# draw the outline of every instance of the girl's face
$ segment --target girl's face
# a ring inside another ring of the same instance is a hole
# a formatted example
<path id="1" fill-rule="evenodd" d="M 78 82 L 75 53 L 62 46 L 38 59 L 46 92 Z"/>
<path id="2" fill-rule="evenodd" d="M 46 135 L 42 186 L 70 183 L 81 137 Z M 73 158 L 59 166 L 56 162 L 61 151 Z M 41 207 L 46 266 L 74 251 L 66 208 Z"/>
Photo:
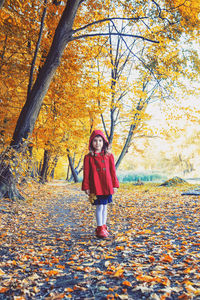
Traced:
<path id="1" fill-rule="evenodd" d="M 104 144 L 103 142 L 103 138 L 100 136 L 96 136 L 92 141 L 92 145 L 96 153 L 97 151 L 97 153 L 101 152 Z"/>

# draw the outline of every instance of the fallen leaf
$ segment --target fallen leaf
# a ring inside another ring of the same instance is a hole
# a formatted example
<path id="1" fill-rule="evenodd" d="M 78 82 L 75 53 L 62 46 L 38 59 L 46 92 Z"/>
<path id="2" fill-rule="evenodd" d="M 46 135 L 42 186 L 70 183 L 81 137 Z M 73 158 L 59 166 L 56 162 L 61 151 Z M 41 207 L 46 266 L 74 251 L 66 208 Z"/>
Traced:
<path id="1" fill-rule="evenodd" d="M 122 282 L 123 285 L 131 287 L 133 285 L 128 281 L 127 280 Z"/>

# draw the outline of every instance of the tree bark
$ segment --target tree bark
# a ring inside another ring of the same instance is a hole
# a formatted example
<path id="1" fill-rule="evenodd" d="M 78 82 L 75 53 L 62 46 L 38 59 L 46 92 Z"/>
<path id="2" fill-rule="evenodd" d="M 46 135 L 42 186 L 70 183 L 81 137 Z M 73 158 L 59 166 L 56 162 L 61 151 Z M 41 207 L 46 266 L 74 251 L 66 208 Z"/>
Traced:
<path id="1" fill-rule="evenodd" d="M 78 176 L 74 167 L 71 156 L 68 154 L 68 158 L 71 171 L 73 177 L 75 182 L 76 182 L 80 181 L 78 180 Z"/>
<path id="2" fill-rule="evenodd" d="M 0 9 L 3 7 L 5 0 L 0 0 Z"/>
<path id="3" fill-rule="evenodd" d="M 54 175 L 56 166 L 58 161 L 58 159 L 56 156 L 53 163 L 53 167 L 50 173 L 50 177 L 53 179 L 54 179 Z"/>
<path id="4" fill-rule="evenodd" d="M 119 157 L 115 165 L 116 169 L 118 168 L 121 162 L 125 155 L 128 151 L 128 149 L 130 145 L 134 130 L 136 126 L 135 124 L 131 124 L 131 127 L 130 125 L 128 136 L 127 135 L 126 141 Z"/>
<path id="5" fill-rule="evenodd" d="M 44 156 L 42 168 L 40 175 L 40 181 L 41 183 L 45 183 L 47 180 L 47 173 L 49 164 L 50 156 L 49 150 L 45 150 L 44 152 Z"/>
<path id="6" fill-rule="evenodd" d="M 128 151 L 128 149 L 130 146 L 134 132 L 134 131 L 136 127 L 137 122 L 141 120 L 140 114 L 140 110 L 141 111 L 145 109 L 145 102 L 142 101 L 142 99 L 140 99 L 137 105 L 137 106 L 136 110 L 139 111 L 135 113 L 134 118 L 134 123 L 130 125 L 129 132 L 125 142 L 124 146 L 118 159 L 115 165 L 116 169 L 118 168 L 121 162 L 125 155 Z"/>
<path id="7" fill-rule="evenodd" d="M 67 172 L 66 181 L 69 181 L 69 176 L 70 166 L 68 164 Z"/>

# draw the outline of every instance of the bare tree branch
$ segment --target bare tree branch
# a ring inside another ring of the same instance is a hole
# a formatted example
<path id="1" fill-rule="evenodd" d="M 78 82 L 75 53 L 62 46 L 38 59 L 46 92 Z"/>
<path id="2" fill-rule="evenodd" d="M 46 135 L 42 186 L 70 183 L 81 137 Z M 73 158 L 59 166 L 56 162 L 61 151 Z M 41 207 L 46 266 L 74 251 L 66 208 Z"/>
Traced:
<path id="1" fill-rule="evenodd" d="M 33 76 L 35 65 L 36 60 L 39 49 L 42 36 L 42 34 L 44 26 L 44 22 L 47 10 L 47 0 L 44 0 L 44 7 L 42 16 L 41 21 L 40 30 L 37 43 L 36 46 L 32 63 L 31 64 L 30 74 L 28 87 L 27 96 L 28 97 L 31 91 L 32 84 L 33 80 Z"/>
<path id="2" fill-rule="evenodd" d="M 141 20 L 148 19 L 148 17 L 142 17 L 130 18 L 126 18 L 114 17 L 112 18 L 106 18 L 101 20 L 95 21 L 84 26 L 76 29 L 72 32 L 74 33 L 77 33 L 78 32 L 86 29 L 87 28 L 100 23 L 108 22 L 116 20 L 128 20 L 126 21 L 131 20 L 129 21 L 133 20 L 137 21 Z"/>
<path id="3" fill-rule="evenodd" d="M 69 38 L 69 41 L 72 41 L 80 39 L 89 37 L 102 36 L 110 36 L 108 35 L 119 36 L 130 37 L 137 38 L 153 43 L 159 43 L 159 41 L 154 40 L 147 38 L 144 37 L 139 35 L 125 34 L 121 34 L 118 32 L 114 33 L 101 33 L 87 34 L 73 37 Z"/>
<path id="4" fill-rule="evenodd" d="M 171 25 L 175 24 L 170 21 L 168 20 L 170 19 L 161 16 L 163 10 L 168 12 L 173 13 L 170 11 L 165 9 L 161 9 L 160 5 L 155 1 L 153 0 L 152 1 L 155 5 L 157 8 L 159 14 L 159 18 L 163 20 L 166 20 L 170 26 Z M 180 5 L 175 8 L 177 8 L 185 4 L 184 3 L 180 4 Z M 173 9 L 175 9 L 174 7 Z"/>
<path id="5" fill-rule="evenodd" d="M 143 134 L 143 135 L 134 136 L 133 139 L 138 138 L 145 138 L 143 137 L 148 138 L 162 138 L 160 136 L 156 136 L 146 135 Z"/>
<path id="6" fill-rule="evenodd" d="M 3 65 L 4 56 L 6 51 L 7 41 L 7 36 L 8 38 L 7 34 L 4 41 L 4 44 L 1 56 L 0 55 L 1 58 L 0 71 L 1 73 L 1 69 Z"/>

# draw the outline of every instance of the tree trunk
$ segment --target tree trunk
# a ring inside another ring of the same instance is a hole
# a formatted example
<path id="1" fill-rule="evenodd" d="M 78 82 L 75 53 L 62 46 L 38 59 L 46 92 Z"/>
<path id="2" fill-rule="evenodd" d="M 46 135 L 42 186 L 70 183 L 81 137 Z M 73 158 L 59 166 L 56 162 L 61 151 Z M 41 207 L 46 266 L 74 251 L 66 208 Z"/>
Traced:
<path id="1" fill-rule="evenodd" d="M 80 173 L 83 169 L 83 164 L 80 168 L 80 165 L 82 161 L 83 157 L 83 152 L 76 167 L 77 173 L 80 174 Z"/>
<path id="2" fill-rule="evenodd" d="M 117 170 L 117 168 L 118 168 L 121 162 L 125 155 L 128 151 L 128 149 L 130 145 L 134 130 L 136 126 L 135 124 L 131 124 L 128 135 L 126 139 L 126 141 L 119 157 L 115 165 Z"/>
<path id="3" fill-rule="evenodd" d="M 52 44 L 43 67 L 40 70 L 37 77 L 35 82 L 27 97 L 26 101 L 22 109 L 18 120 L 16 126 L 10 146 L 14 148 L 15 150 L 20 151 L 20 148 L 23 143 L 33 131 L 38 115 L 40 111 L 43 100 L 47 92 L 52 79 L 55 74 L 56 70 L 60 63 L 61 58 L 65 48 L 70 40 L 73 33 L 72 26 L 81 0 L 68 0 L 62 16 L 56 29 Z M 12 198 L 14 199 L 17 197 L 22 198 L 17 191 L 14 178 L 11 172 L 8 167 L 8 171 L 4 174 L 4 178 L 0 177 L 0 198 L 7 194 L 14 195 Z M 3 5 L 3 1 L 1 1 L 0 5 Z"/>
<path id="4" fill-rule="evenodd" d="M 114 136 L 114 130 L 115 126 L 114 117 L 114 109 L 111 109 L 110 117 L 111 119 L 110 126 L 110 130 L 109 141 L 108 139 L 110 145 L 111 144 L 112 144 Z"/>
<path id="5" fill-rule="evenodd" d="M 54 175 L 56 166 L 58 161 L 58 159 L 56 156 L 53 163 L 54 164 L 52 169 L 50 173 L 50 177 L 53 179 L 54 179 Z"/>
<path id="6" fill-rule="evenodd" d="M 28 167 L 29 172 L 31 177 L 34 178 L 35 176 L 35 167 L 31 162 Z M 33 147 L 34 146 L 30 145 L 29 144 L 28 149 L 30 160 L 32 160 L 33 152 Z"/>
<path id="7" fill-rule="evenodd" d="M 18 148 L 23 143 L 23 139 L 27 139 L 32 132 L 42 104 L 42 102 L 47 92 L 52 79 L 60 63 L 61 58 L 65 48 L 69 41 L 73 33 L 72 28 L 75 16 L 77 12 L 80 0 L 68 0 L 65 9 L 58 25 L 56 29 L 53 41 L 49 52 L 46 60 L 43 66 L 38 74 L 37 78 L 28 96 L 25 104 L 20 114 L 15 130 L 11 144 L 12 147 Z"/>
<path id="8" fill-rule="evenodd" d="M 118 168 L 121 162 L 125 155 L 128 151 L 128 149 L 130 146 L 133 134 L 136 127 L 137 122 L 141 120 L 140 114 L 140 110 L 141 111 L 145 109 L 145 101 L 143 104 L 142 99 L 140 99 L 137 105 L 137 108 L 136 108 L 138 112 L 135 113 L 134 118 L 134 123 L 130 125 L 128 136 L 127 135 L 126 141 L 119 157 L 115 165 L 116 169 Z"/>
<path id="9" fill-rule="evenodd" d="M 83 169 L 83 165 L 78 171 L 78 174 L 80 174 Z"/>
<path id="10" fill-rule="evenodd" d="M 0 9 L 3 7 L 5 0 L 0 0 Z"/>
<path id="11" fill-rule="evenodd" d="M 69 176 L 70 166 L 68 164 L 67 172 L 66 181 L 69 181 Z"/>
<path id="12" fill-rule="evenodd" d="M 42 167 L 43 163 L 41 159 L 40 161 L 37 172 L 38 175 L 41 174 Z"/>
<path id="13" fill-rule="evenodd" d="M 47 180 L 47 173 L 49 164 L 50 156 L 49 150 L 45 150 L 44 152 L 44 156 L 42 169 L 40 175 L 40 181 L 41 183 L 45 183 Z"/>
<path id="14" fill-rule="evenodd" d="M 78 182 L 79 180 L 78 181 L 78 176 L 76 171 L 72 162 L 72 159 L 70 155 L 68 153 L 68 158 L 71 171 L 72 175 L 74 179 L 74 182 Z"/>

